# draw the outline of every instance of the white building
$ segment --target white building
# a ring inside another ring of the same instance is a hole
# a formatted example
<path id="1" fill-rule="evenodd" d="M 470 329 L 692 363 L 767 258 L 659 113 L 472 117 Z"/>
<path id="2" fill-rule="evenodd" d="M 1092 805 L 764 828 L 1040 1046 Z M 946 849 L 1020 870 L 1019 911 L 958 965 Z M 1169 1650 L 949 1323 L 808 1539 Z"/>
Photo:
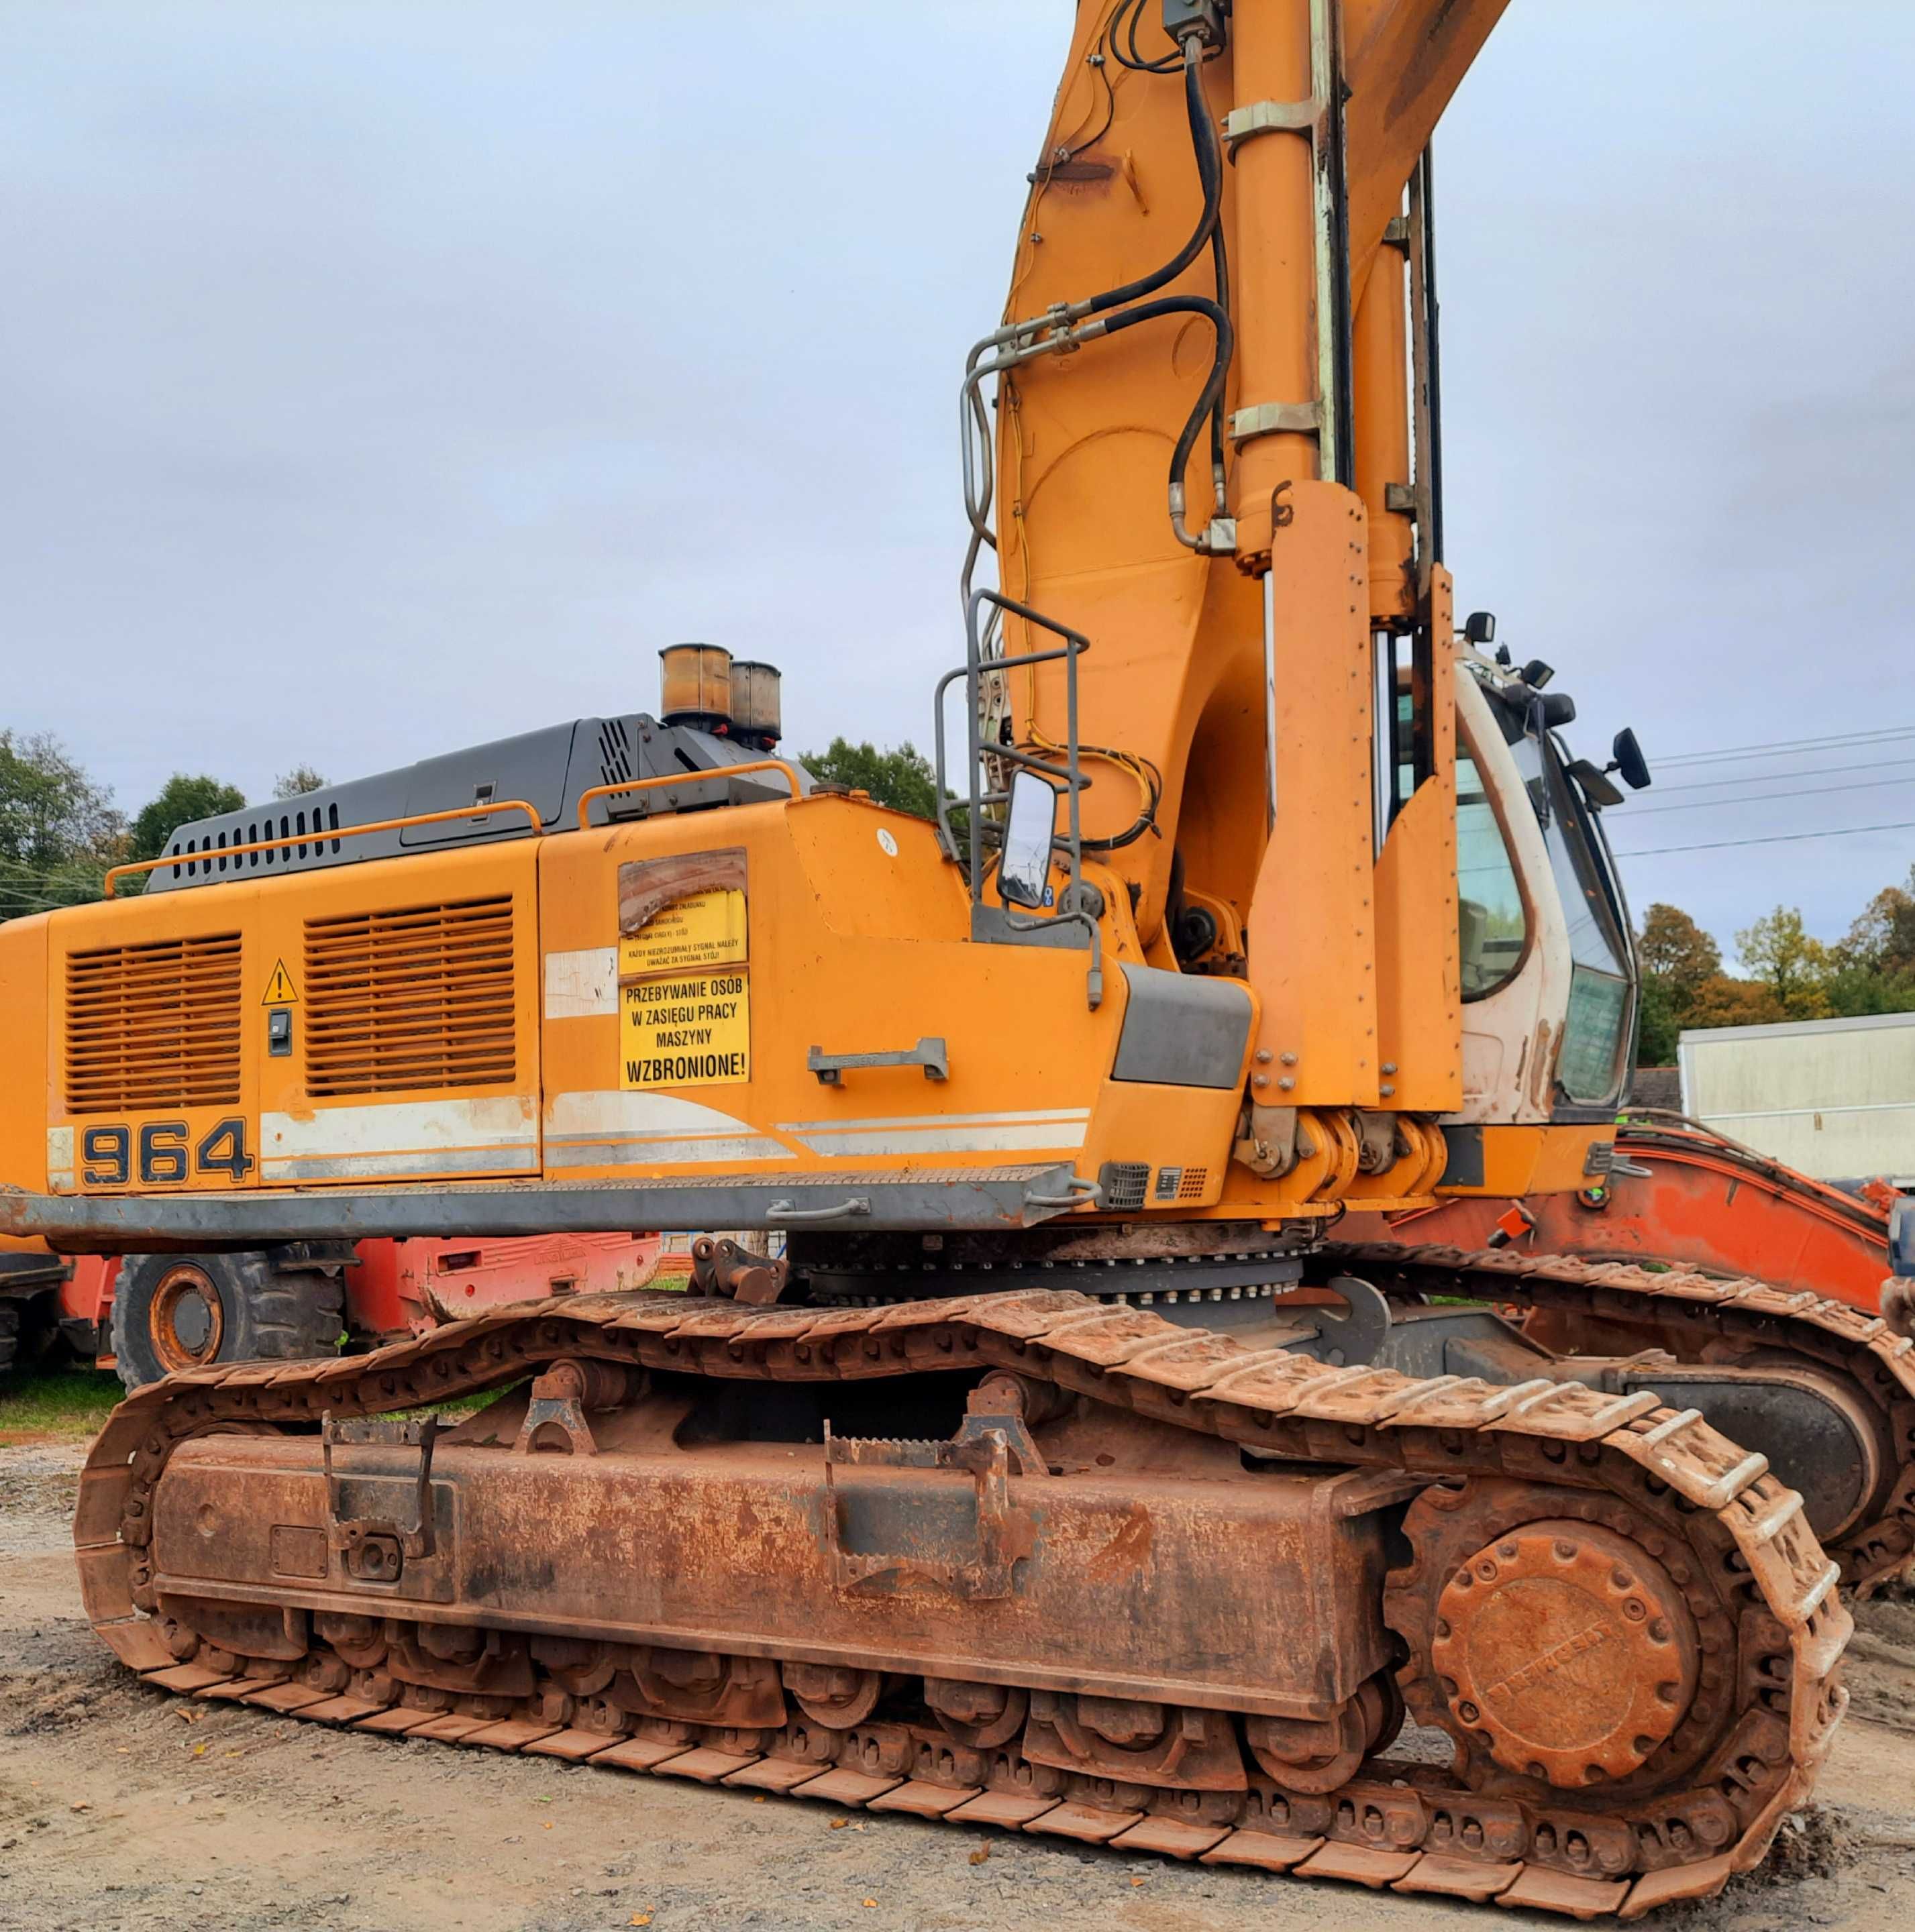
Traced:
<path id="1" fill-rule="evenodd" d="M 1682 1031 L 1678 1054 L 1684 1111 L 1767 1155 L 1819 1179 L 1847 1181 L 1880 1176 L 1915 1187 L 1915 1012 Z"/>

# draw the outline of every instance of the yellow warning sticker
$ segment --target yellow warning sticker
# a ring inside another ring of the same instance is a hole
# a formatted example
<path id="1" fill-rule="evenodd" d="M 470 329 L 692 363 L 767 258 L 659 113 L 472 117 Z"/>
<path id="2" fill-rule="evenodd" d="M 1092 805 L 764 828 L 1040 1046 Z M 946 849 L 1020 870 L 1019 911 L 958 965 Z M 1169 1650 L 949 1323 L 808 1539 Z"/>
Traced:
<path id="1" fill-rule="evenodd" d="M 620 987 L 621 1085 L 628 1090 L 741 1083 L 750 1079 L 749 978 L 742 970 L 656 978 Z"/>
<path id="2" fill-rule="evenodd" d="M 283 958 L 277 962 L 261 1001 L 263 1006 L 281 1006 L 298 1003 L 299 997 Z"/>
<path id="3" fill-rule="evenodd" d="M 741 889 L 717 888 L 695 893 L 666 904 L 650 917 L 636 933 L 620 940 L 620 977 L 700 969 L 742 962 L 746 957 L 746 896 Z"/>

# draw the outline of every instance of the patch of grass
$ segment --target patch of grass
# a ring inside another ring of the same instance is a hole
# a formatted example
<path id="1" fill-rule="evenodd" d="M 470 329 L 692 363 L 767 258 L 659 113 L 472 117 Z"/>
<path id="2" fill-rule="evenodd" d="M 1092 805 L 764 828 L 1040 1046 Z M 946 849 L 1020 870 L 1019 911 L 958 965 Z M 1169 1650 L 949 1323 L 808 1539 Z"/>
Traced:
<path id="1" fill-rule="evenodd" d="M 0 1446 L 45 1438 L 83 1441 L 96 1433 L 125 1391 L 116 1375 L 91 1369 L 38 1372 L 30 1370 L 0 1381 Z"/>

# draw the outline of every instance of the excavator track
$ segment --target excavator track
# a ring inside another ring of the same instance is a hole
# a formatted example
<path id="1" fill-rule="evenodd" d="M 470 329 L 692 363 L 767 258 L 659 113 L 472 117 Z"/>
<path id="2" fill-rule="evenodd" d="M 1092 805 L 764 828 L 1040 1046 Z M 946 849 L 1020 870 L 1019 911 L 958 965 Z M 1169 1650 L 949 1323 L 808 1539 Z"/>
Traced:
<path id="1" fill-rule="evenodd" d="M 1467 1250 L 1444 1246 L 1345 1244 L 1325 1250 L 1338 1266 L 1415 1292 L 1469 1296 L 1565 1318 L 1570 1330 L 1646 1330 L 1684 1362 L 1700 1361 L 1712 1343 L 1733 1353 L 1789 1354 L 1843 1375 L 1882 1418 L 1891 1454 L 1865 1518 L 1830 1541 L 1829 1553 L 1842 1567 L 1844 1582 L 1865 1591 L 1902 1575 L 1915 1558 L 1915 1342 L 1881 1318 L 1809 1291 L 1790 1291 L 1758 1280 L 1507 1250 Z"/>
<path id="2" fill-rule="evenodd" d="M 195 1370 L 137 1392 L 113 1412 L 84 1472 L 74 1532 L 86 1610 L 102 1640 L 152 1684 L 319 1720 L 1086 1840 L 1184 1858 L 1592 1916 L 1637 1917 L 1671 1900 L 1709 1895 L 1761 1858 L 1781 1816 L 1807 1795 L 1846 1701 L 1836 1669 L 1852 1624 L 1797 1496 L 1696 1416 L 1568 1384 L 1540 1389 L 1326 1365 L 1062 1292 L 1034 1291 L 822 1311 L 647 1292 L 494 1312 L 355 1360 Z M 949 1686 L 887 1678 L 882 1706 L 862 1691 L 878 1674 L 782 1659 L 781 1724 L 664 1720 L 592 1694 L 602 1679 L 544 1666 L 530 1695 L 464 1692 L 401 1680 L 390 1658 L 447 1639 L 395 1618 L 335 1619 L 294 1657 L 240 1656 L 161 1612 L 152 1545 L 171 1459 L 271 1445 L 207 1443 L 218 1436 L 311 1436 L 326 1419 L 392 1414 L 549 1375 L 548 1388 L 635 1372 L 714 1382 L 827 1384 L 953 1371 L 1064 1394 L 1131 1431 L 1178 1432 L 1238 1448 L 1226 1487 L 1254 1500 L 1257 1468 L 1299 1468 L 1313 1484 L 1365 1485 L 1379 1507 L 1411 1498 L 1382 1592 L 1402 1696 L 1417 1720 L 1450 1733 L 1451 1768 L 1385 1756 L 1403 1714 L 1386 1670 L 1349 1702 L 1328 1751 L 1304 1750 L 1282 1720 L 1174 1710 L 1154 1770 L 1127 1779 L 1095 1748 L 1074 1772 L 1034 1744 L 1043 1711 L 1067 1739 L 1062 1706 L 1100 1701 L 1004 1690 L 1013 1721 L 912 1722 L 950 1713 Z M 1583 1653 L 1604 1645 L 1591 1682 L 1631 1707 L 1591 1766 L 1580 1739 L 1537 1741 L 1526 1706 L 1561 1696 Z M 1562 1641 L 1498 1651 L 1482 1624 L 1515 1600 L 1495 1582 L 1500 1566 L 1547 1592 L 1572 1575 L 1580 1624 Z M 1464 1640 L 1475 1630 L 1502 1663 L 1487 1683 Z"/>

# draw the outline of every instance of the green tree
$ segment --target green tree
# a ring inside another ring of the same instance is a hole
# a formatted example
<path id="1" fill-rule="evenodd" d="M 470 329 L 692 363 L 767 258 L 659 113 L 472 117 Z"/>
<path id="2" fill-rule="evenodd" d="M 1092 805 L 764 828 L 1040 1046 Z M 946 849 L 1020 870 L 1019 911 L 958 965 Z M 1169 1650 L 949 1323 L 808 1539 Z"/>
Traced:
<path id="1" fill-rule="evenodd" d="M 854 744 L 841 736 L 834 738 L 825 752 L 805 754 L 800 760 L 816 779 L 866 791 L 879 802 L 923 818 L 934 818 L 936 808 L 935 779 L 929 761 L 908 741 L 894 750 L 881 751 L 868 742 Z"/>
<path id="2" fill-rule="evenodd" d="M 1829 1010 L 1824 985 L 1831 964 L 1829 949 L 1806 932 L 1799 909 L 1779 906 L 1735 937 L 1737 951 L 1742 962 L 1770 992 L 1788 1018 L 1810 1018 L 1823 1016 Z"/>
<path id="3" fill-rule="evenodd" d="M 110 792 L 94 782 L 55 736 L 44 733 L 21 738 L 11 730 L 0 730 L 0 858 L 22 867 L 47 871 L 83 859 L 104 856 L 125 826 L 112 806 Z"/>
<path id="4" fill-rule="evenodd" d="M 128 842 L 128 856 L 136 860 L 157 858 L 164 853 L 175 831 L 181 826 L 208 817 L 239 809 L 247 803 L 242 791 L 209 776 L 176 773 L 134 820 Z"/>
<path id="5" fill-rule="evenodd" d="M 1645 972 L 1642 980 L 1637 1014 L 1638 1024 L 1637 1060 L 1643 1066 L 1668 1066 L 1674 1064 L 1682 1022 L 1672 988 L 1662 976 Z"/>
<path id="6" fill-rule="evenodd" d="M 54 736 L 44 734 L 24 736 L 0 729 L 0 919 L 98 898 L 104 870 L 118 855 L 125 824 L 107 789 L 96 784 Z"/>
<path id="7" fill-rule="evenodd" d="M 302 763 L 277 778 L 273 796 L 276 800 L 290 800 L 325 788 L 329 782 L 312 766 Z"/>

